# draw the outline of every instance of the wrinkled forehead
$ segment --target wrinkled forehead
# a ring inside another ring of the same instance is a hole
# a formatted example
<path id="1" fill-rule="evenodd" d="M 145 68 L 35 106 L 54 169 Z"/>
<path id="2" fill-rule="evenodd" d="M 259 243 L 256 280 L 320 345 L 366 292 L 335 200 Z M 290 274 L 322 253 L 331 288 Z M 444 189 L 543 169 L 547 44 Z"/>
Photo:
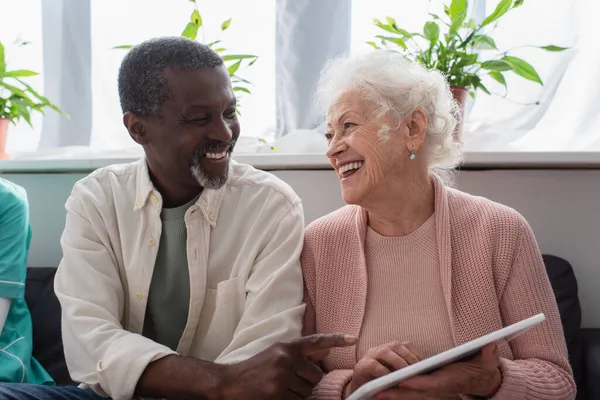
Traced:
<path id="1" fill-rule="evenodd" d="M 365 100 L 364 95 L 357 90 L 342 92 L 328 107 L 326 119 L 329 124 L 339 122 L 345 115 L 352 114 L 361 118 L 366 119 L 371 117 L 373 113 L 373 108 L 369 102 Z"/>

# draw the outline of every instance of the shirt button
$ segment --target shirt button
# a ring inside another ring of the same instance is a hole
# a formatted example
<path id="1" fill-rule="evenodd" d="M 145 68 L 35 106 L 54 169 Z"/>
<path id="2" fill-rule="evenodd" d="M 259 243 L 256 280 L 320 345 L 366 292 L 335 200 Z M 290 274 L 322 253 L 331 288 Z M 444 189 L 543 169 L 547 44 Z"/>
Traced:
<path id="1" fill-rule="evenodd" d="M 136 296 L 136 299 L 140 300 L 144 297 L 142 293 L 141 292 L 137 292 L 135 296 Z"/>
<path id="2" fill-rule="evenodd" d="M 151 198 L 152 203 L 154 204 L 158 203 L 158 198 L 154 195 L 152 195 Z"/>
<path id="3" fill-rule="evenodd" d="M 150 238 L 147 243 L 148 243 L 149 246 L 154 246 L 156 243 L 155 239 L 151 238 Z"/>
<path id="4" fill-rule="evenodd" d="M 209 214 L 209 218 L 211 221 L 215 221 L 216 217 L 213 213 L 211 213 Z"/>
<path id="5" fill-rule="evenodd" d="M 137 206 L 141 206 L 143 204 L 142 200 L 137 200 L 136 203 Z"/>

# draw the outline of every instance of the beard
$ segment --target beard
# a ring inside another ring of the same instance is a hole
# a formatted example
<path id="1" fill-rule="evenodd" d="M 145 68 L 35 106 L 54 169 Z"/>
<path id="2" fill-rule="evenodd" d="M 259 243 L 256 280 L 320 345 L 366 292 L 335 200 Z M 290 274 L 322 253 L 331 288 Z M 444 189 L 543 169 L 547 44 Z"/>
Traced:
<path id="1" fill-rule="evenodd" d="M 198 183 L 204 188 L 212 190 L 217 190 L 224 186 L 228 179 L 229 167 L 229 163 L 223 166 L 222 170 L 216 174 L 206 171 L 202 162 L 207 153 L 218 153 L 222 152 L 224 148 L 228 148 L 226 157 L 229 158 L 235 145 L 236 141 L 234 139 L 228 142 L 208 145 L 202 148 L 196 149 L 193 156 L 192 165 L 190 168 L 191 173 Z"/>

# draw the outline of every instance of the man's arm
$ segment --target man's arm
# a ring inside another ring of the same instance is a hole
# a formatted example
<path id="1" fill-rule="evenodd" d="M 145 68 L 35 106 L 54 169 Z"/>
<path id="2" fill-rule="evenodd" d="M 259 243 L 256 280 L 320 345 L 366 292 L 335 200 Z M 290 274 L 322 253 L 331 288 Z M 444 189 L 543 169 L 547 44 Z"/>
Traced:
<path id="1" fill-rule="evenodd" d="M 253 356 L 277 342 L 293 340 L 301 336 L 302 319 L 304 310 L 302 273 L 299 260 L 303 242 L 304 224 L 304 216 L 301 203 L 299 201 L 284 208 L 274 220 L 266 244 L 255 261 L 246 285 L 247 296 L 245 310 L 231 343 L 216 361 L 218 363 L 231 363 L 241 361 Z"/>
<path id="2" fill-rule="evenodd" d="M 168 348 L 142 336 L 125 330 L 121 324 L 125 303 L 123 285 L 110 243 L 106 235 L 103 220 L 94 205 L 79 200 L 75 195 L 71 195 L 66 204 L 67 213 L 65 230 L 61 238 L 63 257 L 55 277 L 55 290 L 62 307 L 62 330 L 66 360 L 72 377 L 76 381 L 90 385 L 96 390 L 111 396 L 114 400 L 131 399 L 135 394 L 150 397 L 188 398 L 205 394 L 209 399 L 213 389 L 212 376 L 216 374 L 217 366 L 180 356 Z"/>

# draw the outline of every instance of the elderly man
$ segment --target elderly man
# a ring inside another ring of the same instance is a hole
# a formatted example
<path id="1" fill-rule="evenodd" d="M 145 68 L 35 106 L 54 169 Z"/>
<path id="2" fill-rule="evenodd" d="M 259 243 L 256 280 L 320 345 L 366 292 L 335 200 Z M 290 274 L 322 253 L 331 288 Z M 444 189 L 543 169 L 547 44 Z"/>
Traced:
<path id="1" fill-rule="evenodd" d="M 299 262 L 304 226 L 302 204 L 291 188 L 273 176 L 229 159 L 240 132 L 236 111 L 236 101 L 223 60 L 208 47 L 188 39 L 171 37 L 149 40 L 132 49 L 124 59 L 119 74 L 119 92 L 124 122 L 132 139 L 143 147 L 146 157 L 138 162 L 99 169 L 77 183 L 66 203 L 66 227 L 62 237 L 63 259 L 56 274 L 55 289 L 63 309 L 63 333 L 66 358 L 73 379 L 83 384 L 81 389 L 10 385 L 0 388 L 2 399 L 97 399 L 105 395 L 117 400 L 139 397 L 179 399 L 298 399 L 307 397 L 323 373 L 313 362 L 323 358 L 329 348 L 352 344 L 353 339 L 338 335 L 301 337 L 303 283 Z"/>

